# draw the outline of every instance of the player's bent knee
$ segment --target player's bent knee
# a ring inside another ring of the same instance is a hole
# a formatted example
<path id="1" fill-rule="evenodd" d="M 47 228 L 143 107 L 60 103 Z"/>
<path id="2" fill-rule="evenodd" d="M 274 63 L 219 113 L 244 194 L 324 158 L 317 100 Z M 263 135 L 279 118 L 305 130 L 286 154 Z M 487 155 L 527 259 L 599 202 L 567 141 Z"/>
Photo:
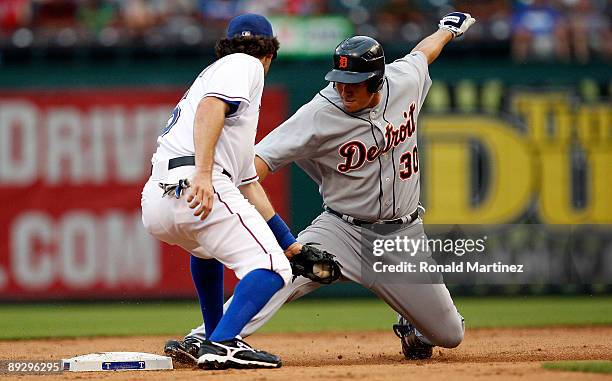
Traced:
<path id="1" fill-rule="evenodd" d="M 431 337 L 427 337 L 433 345 L 442 347 L 447 348 L 454 348 L 458 346 L 463 341 L 464 335 L 464 327 L 463 318 L 458 314 L 458 318 L 453 320 L 447 324 L 443 326 L 445 328 L 440 327 Z"/>
<path id="2" fill-rule="evenodd" d="M 464 334 L 463 330 L 459 329 L 449 333 L 445 339 L 445 341 L 443 347 L 448 348 L 454 348 L 460 345 L 463 340 Z"/>
<path id="3" fill-rule="evenodd" d="M 442 347 L 449 348 L 454 348 L 458 346 L 463 341 L 464 335 L 464 327 L 463 320 L 461 317 L 456 323 L 451 325 L 447 329 L 444 333 L 439 339 L 440 343 L 438 345 Z"/>
<path id="4" fill-rule="evenodd" d="M 464 336 L 462 330 L 454 330 L 443 333 L 439 334 L 429 339 L 433 345 L 445 348 L 454 348 L 458 346 L 462 341 Z"/>
<path id="5" fill-rule="evenodd" d="M 274 266 L 273 271 L 279 274 L 282 278 L 284 282 L 284 286 L 286 286 L 292 281 L 293 277 L 291 266 L 287 258 L 283 255 L 282 259 L 276 261 Z"/>

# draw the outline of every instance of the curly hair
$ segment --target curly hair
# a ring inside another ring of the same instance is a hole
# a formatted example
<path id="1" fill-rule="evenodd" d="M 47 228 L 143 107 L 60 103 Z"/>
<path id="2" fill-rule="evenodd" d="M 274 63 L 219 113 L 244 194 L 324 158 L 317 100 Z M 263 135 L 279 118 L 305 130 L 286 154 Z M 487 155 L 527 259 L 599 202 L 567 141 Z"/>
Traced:
<path id="1" fill-rule="evenodd" d="M 271 38 L 260 36 L 239 36 L 230 39 L 228 38 L 222 38 L 216 43 L 215 50 L 217 58 L 221 58 L 230 54 L 237 53 L 244 53 L 253 56 L 257 58 L 261 58 L 271 53 L 275 59 L 279 48 L 279 43 L 276 37 Z"/>

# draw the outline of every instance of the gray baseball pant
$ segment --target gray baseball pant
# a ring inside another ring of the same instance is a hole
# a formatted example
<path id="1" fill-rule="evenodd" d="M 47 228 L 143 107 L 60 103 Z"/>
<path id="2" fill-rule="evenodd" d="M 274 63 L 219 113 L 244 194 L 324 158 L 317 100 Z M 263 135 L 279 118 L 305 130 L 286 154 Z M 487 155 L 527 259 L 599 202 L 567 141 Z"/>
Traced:
<path id="1" fill-rule="evenodd" d="M 462 342 L 464 331 L 463 320 L 456 308 L 444 283 L 384 282 L 377 282 L 364 276 L 364 263 L 371 263 L 371 258 L 363 258 L 367 253 L 362 253 L 362 228 L 355 226 L 328 212 L 323 212 L 304 230 L 298 235 L 298 241 L 302 243 L 317 242 L 319 248 L 334 254 L 342 265 L 342 273 L 344 277 L 369 289 L 388 304 L 392 309 L 412 323 L 430 344 L 448 348 L 456 347 Z M 299 298 L 317 289 L 321 284 L 299 276 L 297 279 L 277 292 L 264 307 L 243 329 L 240 336 L 247 337 L 264 325 L 285 303 Z M 421 218 L 408 225 L 404 225 L 393 234 L 418 239 L 425 235 Z M 193 330 L 189 335 L 204 337 L 204 325 Z M 226 309 L 231 299 L 225 305 Z"/>

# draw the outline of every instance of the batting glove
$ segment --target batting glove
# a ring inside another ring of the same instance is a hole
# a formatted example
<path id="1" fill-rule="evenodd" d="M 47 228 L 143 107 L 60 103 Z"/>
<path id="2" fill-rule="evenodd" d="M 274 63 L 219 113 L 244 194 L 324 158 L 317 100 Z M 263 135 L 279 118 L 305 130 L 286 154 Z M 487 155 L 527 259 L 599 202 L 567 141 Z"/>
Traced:
<path id="1" fill-rule="evenodd" d="M 448 30 L 453 34 L 454 38 L 458 37 L 465 33 L 468 29 L 476 20 L 472 18 L 470 14 L 466 13 L 456 12 L 452 12 L 443 17 L 440 21 L 438 25 L 440 29 Z"/>

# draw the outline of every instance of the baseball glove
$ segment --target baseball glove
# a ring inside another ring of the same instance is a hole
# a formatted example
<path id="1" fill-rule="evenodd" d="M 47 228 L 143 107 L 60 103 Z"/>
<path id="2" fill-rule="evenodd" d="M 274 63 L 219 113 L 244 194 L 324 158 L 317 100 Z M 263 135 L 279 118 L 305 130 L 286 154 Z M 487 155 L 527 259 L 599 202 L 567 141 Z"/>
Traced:
<path id="1" fill-rule="evenodd" d="M 290 262 L 294 278 L 298 276 L 304 276 L 316 282 L 324 284 L 329 284 L 338 279 L 341 275 L 341 264 L 336 260 L 334 255 L 328 252 L 315 247 L 316 243 L 308 243 L 303 245 L 300 252 L 291 257 Z"/>

